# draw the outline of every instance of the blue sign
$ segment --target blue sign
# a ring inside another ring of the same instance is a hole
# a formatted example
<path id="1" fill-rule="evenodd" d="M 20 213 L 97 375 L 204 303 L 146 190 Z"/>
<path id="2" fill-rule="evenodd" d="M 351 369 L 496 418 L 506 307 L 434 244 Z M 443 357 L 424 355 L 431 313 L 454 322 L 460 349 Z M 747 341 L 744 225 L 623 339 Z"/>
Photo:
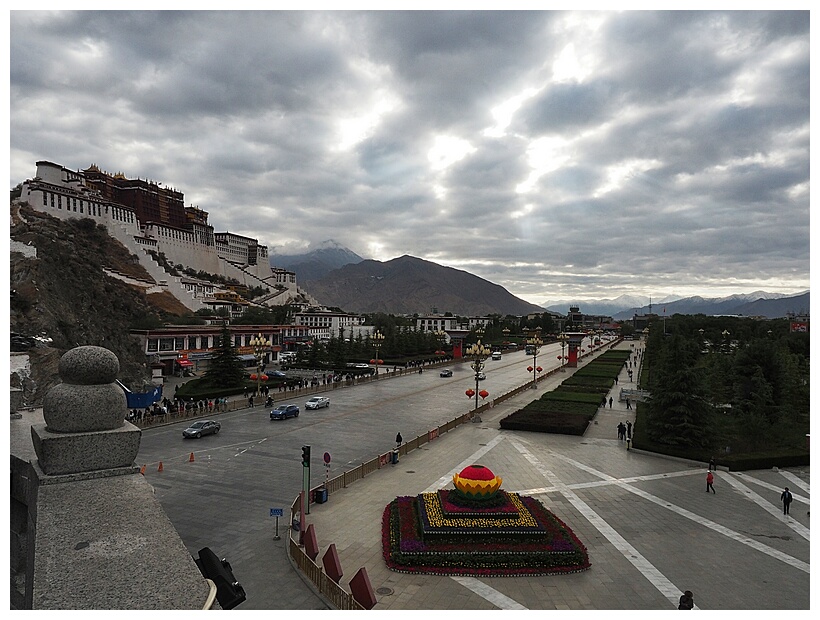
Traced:
<path id="1" fill-rule="evenodd" d="M 273 517 L 283 517 L 284 513 L 284 509 L 282 508 L 271 508 L 270 511 L 270 516 Z"/>

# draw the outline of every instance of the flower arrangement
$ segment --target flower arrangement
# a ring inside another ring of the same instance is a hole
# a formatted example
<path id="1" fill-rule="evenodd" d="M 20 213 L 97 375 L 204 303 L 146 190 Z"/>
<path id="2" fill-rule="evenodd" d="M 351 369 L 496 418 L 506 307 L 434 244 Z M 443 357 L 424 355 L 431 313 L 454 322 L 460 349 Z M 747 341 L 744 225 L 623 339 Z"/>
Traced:
<path id="1" fill-rule="evenodd" d="M 383 555 L 389 568 L 398 572 L 450 575 L 491 576 L 543 575 L 578 572 L 590 568 L 587 550 L 570 528 L 534 498 L 497 490 L 493 501 L 485 503 L 487 498 L 470 498 L 456 490 L 397 497 L 385 509 L 383 515 Z"/>

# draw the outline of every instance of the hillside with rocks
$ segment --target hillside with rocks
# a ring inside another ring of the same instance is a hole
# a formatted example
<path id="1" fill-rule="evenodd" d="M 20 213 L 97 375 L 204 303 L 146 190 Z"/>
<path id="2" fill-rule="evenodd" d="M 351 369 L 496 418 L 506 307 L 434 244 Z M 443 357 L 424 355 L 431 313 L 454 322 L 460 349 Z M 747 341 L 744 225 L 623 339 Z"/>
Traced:
<path id="1" fill-rule="evenodd" d="M 144 383 L 150 383 L 150 372 L 144 355 L 128 330 L 189 313 L 187 309 L 168 293 L 146 295 L 144 290 L 107 274 L 105 270 L 142 280 L 151 280 L 134 256 L 120 243 L 108 235 L 106 229 L 89 218 L 63 221 L 21 205 L 11 204 L 10 293 L 10 331 L 23 337 L 12 338 L 12 349 L 28 355 L 30 370 L 12 374 L 11 387 L 22 387 L 24 402 L 29 406 L 39 406 L 46 391 L 60 381 L 57 370 L 58 358 L 67 350 L 80 345 L 102 346 L 114 352 L 120 360 L 119 380 L 133 389 L 141 389 Z"/>

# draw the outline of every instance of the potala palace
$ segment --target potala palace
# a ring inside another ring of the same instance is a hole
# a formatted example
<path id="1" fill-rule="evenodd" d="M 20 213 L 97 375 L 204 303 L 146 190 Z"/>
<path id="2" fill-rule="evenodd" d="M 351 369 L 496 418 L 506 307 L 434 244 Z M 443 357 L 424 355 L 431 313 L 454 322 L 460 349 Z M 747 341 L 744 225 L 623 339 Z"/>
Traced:
<path id="1" fill-rule="evenodd" d="M 236 294 L 204 280 L 169 273 L 163 264 L 181 269 L 188 268 L 234 280 L 249 288 L 261 287 L 269 292 L 253 301 L 257 304 L 272 306 L 285 304 L 318 305 L 316 301 L 297 286 L 295 273 L 270 266 L 267 246 L 260 245 L 256 239 L 228 232 L 216 232 L 208 222 L 208 213 L 196 207 L 184 205 L 183 193 L 151 181 L 126 178 L 122 173 L 112 174 L 101 171 L 95 164 L 82 171 L 73 171 L 49 161 L 37 161 L 36 176 L 23 182 L 20 199 L 35 209 L 61 219 L 74 218 L 90 218 L 105 226 L 110 234 L 136 256 L 154 281 L 133 283 L 143 286 L 148 293 L 166 290 L 193 311 L 205 308 L 231 307 L 237 300 Z"/>

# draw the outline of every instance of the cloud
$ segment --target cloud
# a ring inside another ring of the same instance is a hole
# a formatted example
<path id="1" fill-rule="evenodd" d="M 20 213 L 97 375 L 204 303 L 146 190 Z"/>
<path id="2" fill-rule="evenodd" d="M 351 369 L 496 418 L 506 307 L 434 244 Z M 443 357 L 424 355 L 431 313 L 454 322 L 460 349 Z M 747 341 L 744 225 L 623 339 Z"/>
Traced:
<path id="1" fill-rule="evenodd" d="M 364 257 L 385 260 L 408 254 L 475 273 L 532 302 L 638 294 L 659 297 L 684 291 L 710 296 L 765 289 L 794 293 L 809 287 L 810 40 L 808 11 L 218 11 L 12 11 L 10 15 L 10 180 L 12 186 L 34 175 L 36 160 L 45 159 L 79 170 L 93 163 L 108 171 L 160 181 L 185 193 L 185 201 L 207 210 L 214 228 L 254 236 L 271 247 L 291 254 L 332 237 Z"/>

